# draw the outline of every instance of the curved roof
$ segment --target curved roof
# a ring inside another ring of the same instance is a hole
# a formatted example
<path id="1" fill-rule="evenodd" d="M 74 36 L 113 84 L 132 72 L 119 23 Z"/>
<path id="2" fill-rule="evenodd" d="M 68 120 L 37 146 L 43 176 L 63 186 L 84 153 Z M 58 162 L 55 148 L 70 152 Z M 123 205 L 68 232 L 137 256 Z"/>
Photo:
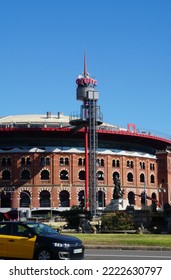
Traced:
<path id="1" fill-rule="evenodd" d="M 0 147 L 15 147 L 24 146 L 35 147 L 52 146 L 61 147 L 65 146 L 71 148 L 84 147 L 84 128 L 80 126 L 75 129 L 75 127 L 70 125 L 71 117 L 67 116 L 59 112 L 56 115 L 49 112 L 43 115 L 38 114 L 36 115 L 14 115 L 2 117 L 0 119 Z M 149 132 L 135 130 L 133 131 L 114 125 L 104 123 L 98 127 L 98 147 L 102 149 L 115 149 L 131 151 L 138 151 L 153 154 L 158 150 L 166 150 L 168 146 L 171 146 L 171 139 L 167 139 L 163 137 L 157 136 Z M 77 116 L 72 116 L 73 118 L 77 119 Z"/>

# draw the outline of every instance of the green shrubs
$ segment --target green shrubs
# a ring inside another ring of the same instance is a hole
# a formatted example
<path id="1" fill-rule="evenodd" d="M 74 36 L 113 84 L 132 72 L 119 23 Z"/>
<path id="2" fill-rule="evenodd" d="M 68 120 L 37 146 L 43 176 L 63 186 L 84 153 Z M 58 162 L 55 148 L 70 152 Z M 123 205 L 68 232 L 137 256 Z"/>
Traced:
<path id="1" fill-rule="evenodd" d="M 130 230 L 134 229 L 134 224 L 133 217 L 129 214 L 123 211 L 117 211 L 113 213 L 108 213 L 102 216 L 101 223 L 102 221 L 101 226 L 102 230 Z"/>
<path id="2" fill-rule="evenodd" d="M 72 206 L 70 210 L 68 210 L 61 212 L 61 216 L 66 219 L 69 228 L 75 228 L 75 229 L 79 227 L 80 223 L 80 217 L 83 215 L 87 220 L 91 220 L 91 213 L 80 207 L 76 206 Z"/>

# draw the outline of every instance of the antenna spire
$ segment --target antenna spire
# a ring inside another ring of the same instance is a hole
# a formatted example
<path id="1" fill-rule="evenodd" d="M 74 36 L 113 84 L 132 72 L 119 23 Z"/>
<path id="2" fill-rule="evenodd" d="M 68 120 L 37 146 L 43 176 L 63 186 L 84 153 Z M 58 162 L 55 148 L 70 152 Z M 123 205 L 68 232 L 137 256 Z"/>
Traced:
<path id="1" fill-rule="evenodd" d="M 86 52 L 84 50 L 84 76 L 85 78 L 88 74 L 87 71 L 86 58 Z"/>

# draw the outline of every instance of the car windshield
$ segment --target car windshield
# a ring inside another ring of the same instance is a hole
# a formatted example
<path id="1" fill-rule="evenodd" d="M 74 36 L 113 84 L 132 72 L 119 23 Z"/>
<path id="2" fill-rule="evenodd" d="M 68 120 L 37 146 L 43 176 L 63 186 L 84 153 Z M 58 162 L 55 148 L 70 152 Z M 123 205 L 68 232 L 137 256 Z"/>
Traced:
<path id="1" fill-rule="evenodd" d="M 50 235 L 58 234 L 60 233 L 56 233 L 58 232 L 47 225 L 42 223 L 28 223 L 27 225 L 34 230 L 35 233 L 39 235 L 41 234 L 45 234 Z"/>

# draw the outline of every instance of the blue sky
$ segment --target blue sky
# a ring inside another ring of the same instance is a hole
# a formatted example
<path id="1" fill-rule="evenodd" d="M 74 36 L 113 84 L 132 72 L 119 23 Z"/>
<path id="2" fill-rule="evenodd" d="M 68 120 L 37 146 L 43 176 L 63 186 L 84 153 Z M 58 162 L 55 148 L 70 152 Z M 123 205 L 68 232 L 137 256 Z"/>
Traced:
<path id="1" fill-rule="evenodd" d="M 80 112 L 81 102 L 76 100 L 76 86 L 75 81 L 78 75 L 83 73 L 83 62 L 84 50 L 86 50 L 88 73 L 98 81 L 99 99 L 98 103 L 103 114 L 103 121 L 125 127 L 130 123 L 135 123 L 138 128 L 146 129 L 165 134 L 171 135 L 171 12 L 171 0 L 89 0 L 85 1 L 73 0 L 0 0 L 0 93 L 1 99 L 0 116 L 22 114 L 43 114 L 49 111 L 55 114 L 60 111 L 67 115 Z"/>

